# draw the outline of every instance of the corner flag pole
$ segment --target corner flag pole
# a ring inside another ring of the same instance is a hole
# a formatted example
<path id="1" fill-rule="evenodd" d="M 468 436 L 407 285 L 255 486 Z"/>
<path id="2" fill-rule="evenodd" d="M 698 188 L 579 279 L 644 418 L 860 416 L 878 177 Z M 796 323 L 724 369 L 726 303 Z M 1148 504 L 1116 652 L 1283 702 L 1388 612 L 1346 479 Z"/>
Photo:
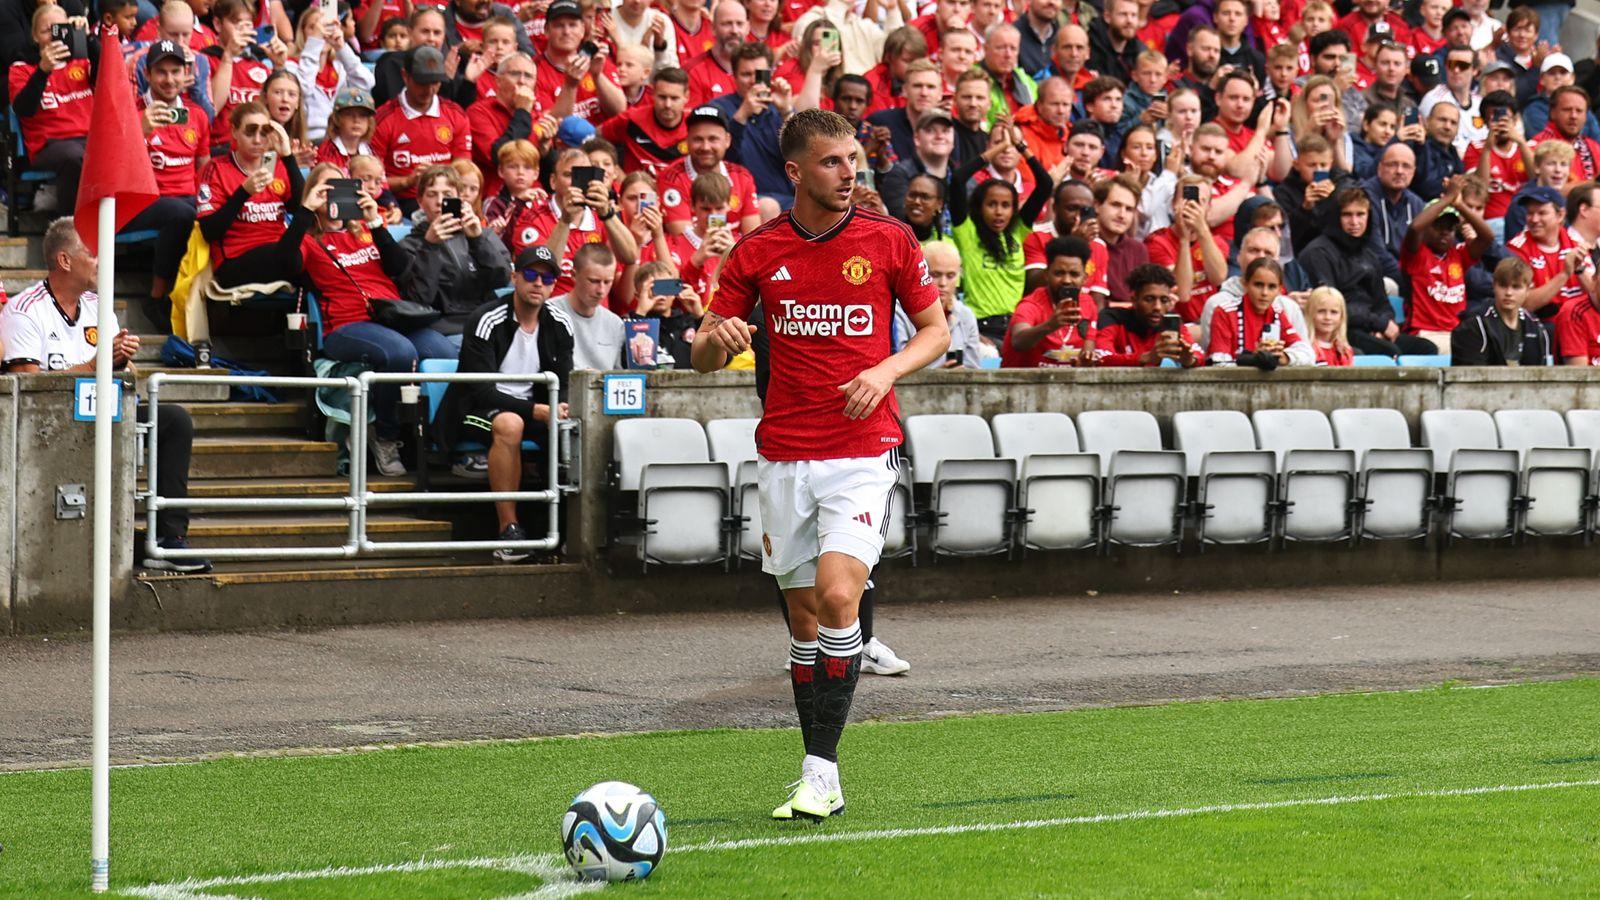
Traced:
<path id="1" fill-rule="evenodd" d="M 98 312 L 95 381 L 96 387 L 93 516 L 92 831 L 92 892 L 103 893 L 109 889 L 109 843 L 110 788 L 109 779 L 111 617 L 110 613 L 112 505 L 112 419 L 116 412 L 112 383 L 112 349 L 117 331 L 114 315 L 115 197 L 103 197 L 98 204 L 98 268 L 97 279 Z"/>

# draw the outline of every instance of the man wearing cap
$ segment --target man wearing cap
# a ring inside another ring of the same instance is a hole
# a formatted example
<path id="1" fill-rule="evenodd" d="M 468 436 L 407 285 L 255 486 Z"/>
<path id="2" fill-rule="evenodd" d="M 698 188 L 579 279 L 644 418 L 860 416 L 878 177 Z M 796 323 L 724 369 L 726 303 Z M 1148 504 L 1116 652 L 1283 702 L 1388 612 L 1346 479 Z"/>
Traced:
<path id="1" fill-rule="evenodd" d="M 1595 266 L 1586 249 L 1578 245 L 1563 220 L 1564 200 L 1555 188 L 1540 186 L 1523 190 L 1518 199 L 1526 211 L 1526 228 L 1507 241 L 1507 248 L 1533 269 L 1533 283 L 1524 300 L 1524 307 L 1542 320 L 1554 319 L 1564 304 L 1581 300 L 1593 295 Z"/>
<path id="2" fill-rule="evenodd" d="M 447 81 L 442 54 L 432 46 L 413 48 L 404 77 L 405 87 L 401 94 L 379 109 L 371 141 L 373 152 L 383 163 L 391 188 L 404 213 L 409 216 L 416 208 L 416 174 L 429 165 L 471 159 L 471 137 L 470 124 L 464 111 L 455 103 L 439 98 L 440 85 Z"/>
<path id="3" fill-rule="evenodd" d="M 1346 33 L 1355 46 L 1377 37 L 1384 31 L 1372 32 L 1372 26 L 1380 22 L 1388 26 L 1386 39 L 1395 41 L 1403 46 L 1411 44 L 1410 28 L 1401 16 L 1390 10 L 1388 0 L 1359 0 L 1351 12 L 1336 23 L 1335 28 Z"/>
<path id="4" fill-rule="evenodd" d="M 944 110 L 936 109 L 923 114 L 919 119 L 915 130 L 913 153 L 903 158 L 879 178 L 878 186 L 888 214 L 897 219 L 905 221 L 905 199 L 911 180 L 920 175 L 929 175 L 945 183 L 949 190 L 953 167 L 951 161 L 955 143 L 955 122 Z"/>
<path id="5" fill-rule="evenodd" d="M 1574 67 L 1570 58 L 1565 53 L 1553 53 L 1545 57 L 1541 65 L 1539 92 L 1524 105 L 1522 116 L 1525 133 L 1536 135 L 1543 131 L 1549 123 L 1551 94 L 1559 88 L 1574 84 Z M 1586 116 L 1582 132 L 1585 136 L 1600 140 L 1600 123 L 1591 110 Z"/>
<path id="6" fill-rule="evenodd" d="M 687 153 L 683 158 L 661 170 L 656 180 L 665 229 L 668 234 L 683 234 L 692 220 L 691 189 L 696 176 L 710 172 L 718 172 L 730 181 L 729 218 L 739 222 L 738 234 L 749 233 L 761 224 L 761 218 L 757 203 L 755 181 L 748 168 L 725 159 L 731 145 L 729 120 L 719 107 L 707 105 L 695 108 L 687 119 L 686 132 Z"/>
<path id="7" fill-rule="evenodd" d="M 574 0 L 554 0 L 545 11 L 545 32 L 548 43 L 538 66 L 536 86 L 539 106 L 552 110 L 567 94 L 572 96 L 572 114 L 595 123 L 622 112 L 627 106 L 626 98 L 617 83 L 616 70 L 609 57 L 609 43 L 590 41 L 579 3 Z M 584 52 L 585 44 L 592 44 L 593 54 Z"/>
<path id="8" fill-rule="evenodd" d="M 168 41 L 182 48 L 187 47 L 186 61 L 189 67 L 186 73 L 188 84 L 183 91 L 205 112 L 208 123 L 215 114 L 210 94 L 211 58 L 200 51 L 216 44 L 215 34 L 197 21 L 195 12 L 185 0 L 167 0 L 156 17 L 148 21 L 137 34 L 146 35 L 139 42 L 145 44 L 130 61 L 136 63 L 134 71 L 137 90 L 142 93 L 149 90 L 147 74 L 148 64 L 139 59 L 157 41 Z M 208 9 L 210 0 L 203 0 Z"/>
<path id="9" fill-rule="evenodd" d="M 1487 138 L 1488 124 L 1483 117 L 1480 106 L 1483 95 L 1473 88 L 1479 63 L 1477 53 L 1464 44 L 1446 45 L 1442 52 L 1442 80 L 1424 94 L 1418 104 L 1419 113 L 1425 117 L 1430 113 L 1434 104 L 1447 99 L 1454 101 L 1462 111 L 1462 119 L 1455 143 L 1458 152 L 1465 154 L 1469 145 Z"/>
<path id="10" fill-rule="evenodd" d="M 535 64 L 532 57 L 519 51 L 502 60 L 496 72 L 496 91 L 494 96 L 477 100 L 466 111 L 472 138 L 472 160 L 482 174 L 484 180 L 482 194 L 486 198 L 495 196 L 500 188 L 497 159 L 500 148 L 511 140 L 532 140 L 535 122 L 543 113 L 537 103 Z M 549 141 L 548 131 L 541 139 Z M 570 102 L 570 95 L 562 101 Z M 550 113 L 557 116 L 558 110 Z"/>
<path id="11" fill-rule="evenodd" d="M 1467 303 L 1466 272 L 1492 246 L 1493 236 L 1488 224 L 1468 206 L 1457 204 L 1461 190 L 1461 179 L 1455 179 L 1444 191 L 1440 198 L 1427 206 L 1413 220 L 1402 242 L 1399 260 L 1403 272 L 1409 277 L 1411 287 L 1404 332 L 1432 342 L 1440 354 L 1450 353 L 1450 334 L 1458 325 Z M 1471 228 L 1471 241 L 1458 241 L 1458 231 L 1463 223 Z"/>
<path id="12" fill-rule="evenodd" d="M 1553 90 L 1550 99 L 1551 111 L 1548 125 L 1531 139 L 1535 146 L 1547 140 L 1559 140 L 1572 145 L 1574 150 L 1570 182 L 1592 181 L 1600 177 L 1600 143 L 1583 133 L 1589 118 L 1589 96 L 1581 89 L 1570 84 Z"/>
<path id="13" fill-rule="evenodd" d="M 551 399 L 543 386 L 524 381 L 455 383 L 448 388 L 435 421 L 438 443 L 448 448 L 465 439 L 488 444 L 488 474 L 490 491 L 508 492 L 520 490 L 522 478 L 522 443 L 525 438 L 539 441 L 546 437 L 551 414 L 566 418 L 568 381 L 574 358 L 574 337 L 564 317 L 546 303 L 560 268 L 549 248 L 535 244 L 519 253 L 512 278 L 513 292 L 509 300 L 493 300 L 476 309 L 467 319 L 459 359 L 458 372 L 516 374 L 553 373 L 559 377 L 558 396 Z M 528 536 L 519 524 L 515 502 L 495 503 L 500 541 L 528 541 Z M 493 556 L 499 562 L 516 562 L 528 558 L 526 549 L 497 549 Z"/>
<path id="14" fill-rule="evenodd" d="M 143 69 L 149 88 L 140 98 L 140 123 L 160 197 L 123 227 L 124 232 L 156 230 L 158 235 L 153 254 L 152 298 L 166 298 L 179 267 L 195 217 L 199 171 L 210 158 L 209 122 L 200 106 L 181 93 L 189 77 L 188 48 L 163 39 L 151 45 L 145 56 Z"/>
<path id="15" fill-rule="evenodd" d="M 653 74 L 651 81 L 651 101 L 649 106 L 635 107 L 606 120 L 598 129 L 599 135 L 618 147 L 622 155 L 622 168 L 627 172 L 644 171 L 655 177 L 681 159 L 687 150 L 687 131 L 684 114 L 686 98 L 691 89 L 690 76 L 681 69 L 667 68 Z"/>
<path id="16" fill-rule="evenodd" d="M 716 0 L 712 9 L 712 32 L 714 41 L 710 49 L 689 61 L 685 66 L 689 77 L 689 105 L 699 106 L 733 91 L 733 56 L 744 42 L 749 30 L 748 16 L 743 6 L 735 0 Z"/>
<path id="17" fill-rule="evenodd" d="M 436 49 L 446 61 L 446 74 L 450 79 L 440 88 L 440 96 L 465 108 L 477 100 L 476 73 L 469 78 L 468 65 L 462 65 L 459 52 L 445 46 L 446 20 L 440 7 L 417 5 L 407 19 L 410 39 L 410 50 L 386 52 L 378 60 L 374 69 L 374 84 L 372 91 L 375 101 L 381 105 L 396 97 L 404 88 L 404 74 L 412 54 L 420 47 L 427 46 Z"/>

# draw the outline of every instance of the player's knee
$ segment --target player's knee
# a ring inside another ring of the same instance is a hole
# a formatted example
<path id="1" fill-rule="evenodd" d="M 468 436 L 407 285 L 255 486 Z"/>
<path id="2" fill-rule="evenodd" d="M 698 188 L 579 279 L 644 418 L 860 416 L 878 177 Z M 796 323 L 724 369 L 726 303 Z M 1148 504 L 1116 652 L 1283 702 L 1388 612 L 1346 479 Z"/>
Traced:
<path id="1" fill-rule="evenodd" d="M 859 604 L 861 593 L 859 586 L 849 583 L 840 583 L 836 582 L 825 586 L 819 586 L 817 590 L 819 604 L 823 609 L 836 612 L 843 611 L 854 607 Z"/>
<path id="2" fill-rule="evenodd" d="M 513 412 L 502 412 L 493 418 L 492 427 L 493 436 L 496 442 L 520 444 L 523 438 L 524 424 L 522 417 L 518 414 Z"/>

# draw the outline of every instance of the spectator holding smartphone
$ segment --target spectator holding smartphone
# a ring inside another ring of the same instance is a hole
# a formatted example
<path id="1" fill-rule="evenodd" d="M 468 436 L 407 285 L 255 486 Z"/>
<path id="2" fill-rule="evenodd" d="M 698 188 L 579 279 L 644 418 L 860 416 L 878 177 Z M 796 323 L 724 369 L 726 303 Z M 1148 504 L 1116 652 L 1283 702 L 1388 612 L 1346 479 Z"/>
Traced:
<path id="1" fill-rule="evenodd" d="M 299 167 L 293 164 L 287 134 L 268 118 L 265 108 L 258 102 L 252 101 L 235 106 L 231 115 L 230 153 L 213 157 L 202 170 L 198 192 L 198 225 L 209 245 L 215 283 L 223 287 L 279 282 L 299 269 L 300 240 L 310 223 L 308 216 L 295 215 L 292 227 L 287 220 L 289 214 L 297 211 L 303 183 Z"/>
<path id="2" fill-rule="evenodd" d="M 1136 266 L 1128 276 L 1126 286 L 1133 296 L 1129 307 L 1104 309 L 1099 320 L 1095 345 L 1096 365 L 1120 367 L 1158 367 L 1168 360 L 1186 369 L 1204 364 L 1204 352 L 1188 338 L 1179 318 L 1173 311 L 1176 280 L 1171 271 L 1152 262 Z"/>
<path id="3" fill-rule="evenodd" d="M 688 229 L 682 233 L 665 235 L 665 243 L 670 261 L 685 283 L 694 288 L 690 297 L 681 297 L 678 303 L 688 311 L 698 316 L 702 310 L 688 306 L 712 294 L 721 261 L 737 240 L 730 216 L 732 185 L 729 179 L 713 170 L 696 177 L 690 189 L 690 204 L 692 216 Z M 646 262 L 657 260 L 661 241 L 655 241 L 645 247 L 639 258 Z"/>
<path id="4" fill-rule="evenodd" d="M 8 76 L 9 98 L 19 122 L 31 167 L 55 172 L 55 208 L 70 213 L 75 207 L 91 113 L 95 66 L 90 61 L 98 58 L 97 48 L 88 48 L 86 20 L 82 16 L 69 18 L 59 6 L 43 4 L 33 13 L 31 33 L 37 63 L 26 59 L 12 63 Z M 62 37 L 84 42 L 83 55 L 77 57 Z"/>
<path id="5" fill-rule="evenodd" d="M 1250 263 L 1242 274 L 1246 293 L 1240 302 L 1218 309 L 1212 319 L 1208 356 L 1211 364 L 1253 366 L 1266 371 L 1293 364 L 1310 364 L 1315 357 L 1304 337 L 1297 332 L 1279 305 L 1279 298 L 1283 295 L 1284 278 L 1282 268 L 1274 258 L 1261 258 Z"/>
<path id="6" fill-rule="evenodd" d="M 570 148 L 560 152 L 549 175 L 550 199 L 545 207 L 553 214 L 547 229 L 538 229 L 545 237 L 539 237 L 562 261 L 563 275 L 554 288 L 556 293 L 564 293 L 572 287 L 571 267 L 578 251 L 588 244 L 600 244 L 608 249 L 614 262 L 626 266 L 639 261 L 638 247 L 630 230 L 619 215 L 610 190 L 599 169 L 590 165 L 588 157 L 581 149 Z"/>
<path id="7" fill-rule="evenodd" d="M 1537 165 L 1533 148 L 1524 136 L 1522 126 L 1514 112 L 1514 98 L 1508 92 L 1494 92 L 1482 99 L 1480 109 L 1488 124 L 1488 136 L 1483 140 L 1469 144 L 1463 156 L 1464 167 L 1475 172 L 1490 184 L 1490 195 L 1485 215 L 1494 231 L 1494 236 L 1503 240 L 1506 236 L 1504 220 L 1511 206 L 1513 197 L 1537 169 Z"/>
<path id="8" fill-rule="evenodd" d="M 624 318 L 624 322 L 652 319 L 659 321 L 655 360 L 657 367 L 684 369 L 692 368 L 689 355 L 701 313 L 687 311 L 703 309 L 703 299 L 692 286 L 684 282 L 669 261 L 657 260 L 640 264 L 632 273 L 634 305 L 631 313 Z"/>
<path id="9" fill-rule="evenodd" d="M 1094 364 L 1097 311 L 1094 294 L 1085 287 L 1086 271 L 1091 259 L 1089 243 L 1076 235 L 1052 238 L 1043 252 L 1047 260 L 1043 283 L 1020 301 L 1013 313 L 1001 351 L 1001 365 L 1006 368 L 1032 368 L 1046 366 L 1086 366 Z"/>
<path id="10" fill-rule="evenodd" d="M 1210 202 L 1210 183 L 1205 177 L 1187 174 L 1180 182 L 1178 192 L 1173 198 L 1174 223 L 1150 235 L 1146 240 L 1150 262 L 1173 268 L 1176 277 L 1179 300 L 1175 309 L 1186 322 L 1198 321 L 1206 301 L 1228 277 L 1227 246 L 1213 234 L 1206 218 Z"/>
<path id="11" fill-rule="evenodd" d="M 259 100 L 269 75 L 287 62 L 288 48 L 276 35 L 258 35 L 254 19 L 254 6 L 246 0 L 217 0 L 210 11 L 217 30 L 218 44 L 205 52 L 212 57 L 210 94 L 217 109 L 211 135 L 213 147 L 228 147 L 234 135 L 230 127 L 233 111 L 239 105 Z M 264 36 L 270 38 L 264 43 L 257 43 Z"/>
<path id="12" fill-rule="evenodd" d="M 326 125 L 339 94 L 347 90 L 370 91 L 374 84 L 373 74 L 362 62 L 338 18 L 326 19 L 320 4 L 314 4 L 302 11 L 298 24 L 298 55 L 289 65 L 300 83 L 308 140 L 314 144 L 327 138 Z"/>
<path id="13" fill-rule="evenodd" d="M 153 256 L 152 298 L 166 298 L 177 273 L 196 215 L 196 199 L 201 169 L 210 160 L 209 125 L 202 108 L 182 94 L 188 67 L 186 49 L 167 40 L 152 44 L 144 58 L 150 90 L 143 98 L 140 122 L 160 197 L 122 228 L 123 232 L 157 230 Z"/>
<path id="14" fill-rule="evenodd" d="M 483 304 L 496 299 L 496 292 L 510 283 L 511 261 L 503 243 L 485 227 L 474 210 L 461 197 L 461 179 L 453 167 L 435 164 L 419 175 L 419 209 L 411 232 L 398 243 L 409 263 L 397 281 L 402 297 L 434 307 L 442 313 L 442 318 L 430 327 L 447 337 L 458 351 L 462 345 L 464 325 L 471 314 Z"/>

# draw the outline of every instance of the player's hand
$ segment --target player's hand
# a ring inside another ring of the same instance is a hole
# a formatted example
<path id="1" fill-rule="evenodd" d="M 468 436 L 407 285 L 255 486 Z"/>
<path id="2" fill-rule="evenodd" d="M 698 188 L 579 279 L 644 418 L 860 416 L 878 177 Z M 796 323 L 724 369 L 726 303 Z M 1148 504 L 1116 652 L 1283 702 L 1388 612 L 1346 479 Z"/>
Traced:
<path id="1" fill-rule="evenodd" d="M 736 317 L 718 320 L 706 333 L 711 344 L 724 352 L 730 358 L 737 356 L 750 348 L 750 340 L 756 331 L 755 327 Z"/>
<path id="2" fill-rule="evenodd" d="M 863 419 L 871 415 L 893 388 L 894 380 L 887 372 L 881 371 L 877 366 L 864 371 L 847 383 L 839 386 L 839 390 L 845 397 L 844 416 L 850 419 Z"/>

